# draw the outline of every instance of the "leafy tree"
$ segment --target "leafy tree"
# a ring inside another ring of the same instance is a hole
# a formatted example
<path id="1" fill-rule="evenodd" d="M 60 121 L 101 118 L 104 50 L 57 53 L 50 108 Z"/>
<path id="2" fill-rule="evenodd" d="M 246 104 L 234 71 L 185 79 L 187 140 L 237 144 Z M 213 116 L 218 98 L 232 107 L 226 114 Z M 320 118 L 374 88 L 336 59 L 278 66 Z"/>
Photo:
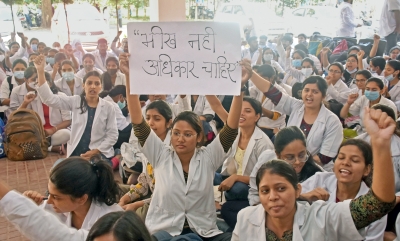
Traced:
<path id="1" fill-rule="evenodd" d="M 15 20 L 14 18 L 13 9 L 13 4 L 23 4 L 23 0 L 0 0 L 5 4 L 10 6 L 11 14 L 13 21 L 13 25 L 14 31 L 15 33 L 15 21 L 19 21 L 19 19 Z"/>

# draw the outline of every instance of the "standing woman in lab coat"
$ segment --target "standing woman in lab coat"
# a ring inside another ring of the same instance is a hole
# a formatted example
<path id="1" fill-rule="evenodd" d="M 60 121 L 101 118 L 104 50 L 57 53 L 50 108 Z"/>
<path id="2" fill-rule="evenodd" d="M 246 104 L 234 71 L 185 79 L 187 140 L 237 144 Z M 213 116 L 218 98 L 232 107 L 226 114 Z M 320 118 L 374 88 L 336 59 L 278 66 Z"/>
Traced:
<path id="1" fill-rule="evenodd" d="M 388 93 L 386 93 L 386 97 L 388 98 L 395 103 L 398 109 L 400 110 L 400 62 L 396 60 L 391 60 L 386 63 L 384 74 L 385 78 L 385 79 L 388 83 L 387 89 Z"/>
<path id="2" fill-rule="evenodd" d="M 100 154 L 104 158 L 108 159 L 114 156 L 113 146 L 116 142 L 118 138 L 118 132 L 114 108 L 111 103 L 98 97 L 102 87 L 100 79 L 100 75 L 96 71 L 90 72 L 86 75 L 83 81 L 84 85 L 84 90 L 81 95 L 69 96 L 64 96 L 54 95 L 46 82 L 44 75 L 44 56 L 36 57 L 35 64 L 38 74 L 38 93 L 43 102 L 47 105 L 54 108 L 69 110 L 72 112 L 71 137 L 68 143 L 67 157 L 74 156 L 80 156 L 88 160 L 92 155 Z"/>
<path id="3" fill-rule="evenodd" d="M 59 79 L 54 81 L 55 85 L 64 93 L 68 96 L 80 95 L 82 93 L 83 89 L 83 83 L 82 79 L 76 76 L 75 73 L 75 69 L 73 66 L 72 62 L 68 60 L 64 60 L 61 64 L 60 69 L 61 67 L 61 72 L 62 78 Z"/>
<path id="4" fill-rule="evenodd" d="M 317 173 L 301 184 L 302 188 L 300 199 L 305 200 L 311 203 L 317 200 L 323 200 L 332 203 L 337 203 L 345 200 L 358 198 L 359 196 L 367 194 L 369 190 L 370 182 L 370 174 L 372 171 L 372 150 L 369 144 L 364 141 L 356 139 L 349 139 L 341 145 L 338 155 L 334 163 L 334 172 L 325 172 Z M 386 221 L 387 217 L 386 216 L 374 222 L 365 228 L 365 240 L 383 240 L 384 232 L 386 225 Z"/>
<path id="5" fill-rule="evenodd" d="M 257 73 L 253 73 L 251 80 L 257 87 L 261 91 L 276 105 L 275 110 L 290 116 L 288 121 L 287 126 L 297 126 L 304 132 L 307 138 L 307 148 L 316 162 L 322 166 L 326 170 L 331 170 L 333 164 L 331 161 L 336 155 L 343 138 L 343 130 L 342 125 L 338 117 L 324 106 L 323 101 L 326 95 L 327 87 L 326 81 L 321 76 L 312 76 L 306 79 L 303 83 L 302 100 L 298 100 L 283 93 L 269 82 L 261 77 Z"/>
<path id="6" fill-rule="evenodd" d="M 260 201 L 256 184 L 256 175 L 261 166 L 266 162 L 277 158 L 285 161 L 291 165 L 295 170 L 298 177 L 298 181 L 301 183 L 311 177 L 317 172 L 322 172 L 323 170 L 320 166 L 316 164 L 312 157 L 307 150 L 306 145 L 306 138 L 303 132 L 297 126 L 290 126 L 282 129 L 278 132 L 275 138 L 274 145 L 275 150 L 268 150 L 262 153 L 250 176 L 250 186 L 248 200 L 249 198 L 250 207 L 260 203 Z"/>
<path id="7" fill-rule="evenodd" d="M 139 141 L 143 153 L 153 167 L 157 184 L 146 219 L 146 225 L 152 234 L 163 230 L 174 236 L 193 232 L 208 240 L 230 240 L 232 234 L 223 232 L 217 229 L 214 197 L 213 192 L 213 179 L 215 172 L 222 164 L 237 135 L 238 124 L 241 110 L 242 96 L 235 96 L 225 125 L 218 136 L 206 147 L 200 147 L 203 139 L 200 118 L 192 112 L 182 112 L 177 116 L 172 124 L 171 146 L 163 143 L 151 129 L 142 117 L 139 96 L 130 94 L 129 80 L 127 86 L 127 92 L 128 106 L 136 136 Z M 251 68 L 250 61 L 244 60 L 242 70 L 242 87 L 251 76 Z M 129 54 L 120 54 L 121 70 L 129 77 Z"/>
<path id="8" fill-rule="evenodd" d="M 296 241 L 309 240 L 365 240 L 365 227 L 385 216 L 394 206 L 395 201 L 393 168 L 390 153 L 390 143 L 392 134 L 396 126 L 395 121 L 384 112 L 371 109 L 366 111 L 364 121 L 367 127 L 367 132 L 371 135 L 373 159 L 378 160 L 374 166 L 373 178 L 371 190 L 356 199 L 335 203 L 320 201 L 311 204 L 295 201 L 300 195 L 302 189 L 294 169 L 286 162 L 279 160 L 273 160 L 263 164 L 257 174 L 256 181 L 259 193 L 261 204 L 243 209 L 238 215 L 238 222 L 233 233 L 232 241 L 243 240 L 292 240 Z"/>
<path id="9" fill-rule="evenodd" d="M 97 156 L 88 161 L 78 157 L 74 157 L 68 158 L 54 167 L 50 173 L 48 185 L 48 193 L 47 200 L 43 202 L 44 196 L 36 191 L 26 191 L 23 196 L 15 191 L 11 191 L 0 179 L 0 210 L 5 218 L 10 222 L 14 224 L 23 235 L 33 241 L 52 241 L 56 240 L 63 241 L 85 241 L 89 231 L 92 227 L 96 225 L 98 219 L 109 213 L 118 212 L 123 211 L 116 203 L 119 196 L 119 192 L 118 185 L 115 181 L 111 167 Z"/>

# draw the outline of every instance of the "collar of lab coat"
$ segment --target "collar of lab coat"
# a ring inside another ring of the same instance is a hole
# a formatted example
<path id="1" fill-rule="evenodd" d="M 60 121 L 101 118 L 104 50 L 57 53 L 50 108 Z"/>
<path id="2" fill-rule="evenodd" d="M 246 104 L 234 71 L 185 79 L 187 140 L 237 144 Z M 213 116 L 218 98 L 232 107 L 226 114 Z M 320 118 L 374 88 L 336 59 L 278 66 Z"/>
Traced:
<path id="1" fill-rule="evenodd" d="M 186 195 L 189 190 L 190 186 L 193 179 L 194 174 L 195 175 L 200 164 L 201 159 L 201 155 L 196 154 L 200 151 L 200 148 L 196 148 L 194 152 L 195 152 L 190 161 L 189 166 L 189 170 L 187 183 L 185 193 Z M 185 180 L 183 174 L 183 170 L 181 162 L 176 152 L 174 150 L 173 158 L 173 162 L 175 166 L 175 167 L 179 172 L 181 180 L 185 183 Z M 165 139 L 164 142 L 165 144 Z"/>

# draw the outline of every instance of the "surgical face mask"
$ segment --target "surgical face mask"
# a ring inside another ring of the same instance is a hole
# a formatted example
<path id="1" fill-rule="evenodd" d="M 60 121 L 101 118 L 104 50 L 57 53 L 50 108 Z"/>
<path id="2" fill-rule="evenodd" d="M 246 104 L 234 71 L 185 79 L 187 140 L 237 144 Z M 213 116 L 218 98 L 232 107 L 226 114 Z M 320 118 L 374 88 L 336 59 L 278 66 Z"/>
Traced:
<path id="1" fill-rule="evenodd" d="M 75 77 L 74 72 L 64 72 L 63 71 L 62 76 L 66 81 L 70 81 L 74 80 Z"/>
<path id="2" fill-rule="evenodd" d="M 373 101 L 377 100 L 378 99 L 380 95 L 379 91 L 372 91 L 366 90 L 365 92 L 365 96 L 368 100 Z"/>
<path id="3" fill-rule="evenodd" d="M 371 74 L 377 74 L 377 72 L 375 70 L 371 69 L 370 70 Z"/>
<path id="4" fill-rule="evenodd" d="M 32 82 L 28 83 L 28 86 L 32 89 L 37 89 L 37 82 Z"/>
<path id="5" fill-rule="evenodd" d="M 358 71 L 356 67 L 355 69 L 351 71 L 347 69 L 346 70 L 348 73 L 353 74 Z"/>
<path id="6" fill-rule="evenodd" d="M 293 59 L 292 62 L 292 66 L 296 68 L 302 67 L 301 66 L 301 64 L 302 60 L 298 59 Z"/>
<path id="7" fill-rule="evenodd" d="M 117 73 L 118 69 L 107 69 L 108 73 L 111 75 L 115 75 Z"/>
<path id="8" fill-rule="evenodd" d="M 301 70 L 305 77 L 308 78 L 313 73 L 313 69 L 311 68 L 302 68 Z"/>
<path id="9" fill-rule="evenodd" d="M 118 101 L 117 103 L 120 109 L 121 109 L 125 108 L 126 104 L 125 100 L 124 102 L 122 102 Z"/>
<path id="10" fill-rule="evenodd" d="M 88 71 L 92 71 L 94 66 L 95 65 L 84 65 L 85 70 Z"/>
<path id="11" fill-rule="evenodd" d="M 386 81 L 391 82 L 394 78 L 393 74 L 390 75 L 385 77 L 385 80 L 388 80 Z"/>
<path id="12" fill-rule="evenodd" d="M 46 62 L 49 64 L 54 65 L 55 61 L 54 57 L 46 57 Z"/>
<path id="13" fill-rule="evenodd" d="M 14 77 L 18 79 L 23 79 L 24 77 L 24 71 L 15 71 L 14 73 Z"/>
<path id="14" fill-rule="evenodd" d="M 267 46 L 265 45 L 259 44 L 259 48 L 265 48 Z"/>
<path id="15" fill-rule="evenodd" d="M 38 47 L 37 44 L 32 44 L 31 47 L 33 51 L 37 51 Z"/>
<path id="16" fill-rule="evenodd" d="M 264 61 L 271 61 L 273 58 L 273 54 L 264 54 L 263 59 L 264 57 Z"/>

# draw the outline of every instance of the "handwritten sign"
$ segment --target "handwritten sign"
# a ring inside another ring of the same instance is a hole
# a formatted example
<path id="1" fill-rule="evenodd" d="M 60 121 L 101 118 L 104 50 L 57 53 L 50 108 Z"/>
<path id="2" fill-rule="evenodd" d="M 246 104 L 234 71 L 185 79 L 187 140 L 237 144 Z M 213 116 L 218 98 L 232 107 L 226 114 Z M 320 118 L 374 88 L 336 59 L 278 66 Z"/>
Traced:
<path id="1" fill-rule="evenodd" d="M 223 95 L 240 95 L 241 68 L 239 63 L 241 59 L 240 36 L 239 25 L 234 23 L 192 22 L 155 22 L 153 23 L 128 23 L 128 43 L 130 56 L 130 74 L 131 94 L 187 94 L 204 95 L 208 94 Z"/>

